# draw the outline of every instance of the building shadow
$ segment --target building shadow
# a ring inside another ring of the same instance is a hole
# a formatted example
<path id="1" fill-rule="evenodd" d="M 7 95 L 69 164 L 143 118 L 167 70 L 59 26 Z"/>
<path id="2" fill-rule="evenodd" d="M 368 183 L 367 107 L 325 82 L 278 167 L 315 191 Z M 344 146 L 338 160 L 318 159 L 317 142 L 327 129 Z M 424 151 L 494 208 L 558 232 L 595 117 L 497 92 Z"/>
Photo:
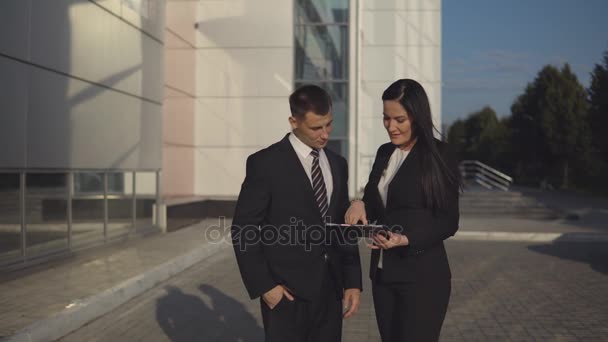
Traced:
<path id="1" fill-rule="evenodd" d="M 214 342 L 248 342 L 263 341 L 263 330 L 257 324 L 254 317 L 246 311 L 244 306 L 236 300 L 210 285 L 202 285 L 198 288 L 210 298 L 211 306 L 207 305 L 201 297 L 185 293 L 180 289 L 174 286 L 166 286 L 167 294 L 157 300 L 156 316 L 159 324 L 168 338 L 173 342 L 199 341 Z"/>
<path id="2" fill-rule="evenodd" d="M 599 232 L 608 232 L 608 198 L 599 196 L 595 196 L 563 190 L 543 190 L 527 187 L 517 186 L 513 186 L 512 190 L 521 192 L 523 196 L 534 200 L 543 206 L 554 210 L 560 214 L 559 216 L 565 219 L 564 224 L 582 228 L 592 229 Z"/>
<path id="3" fill-rule="evenodd" d="M 561 242 L 558 240 L 551 244 L 537 245 L 528 246 L 528 249 L 532 251 L 566 260 L 569 260 L 588 264 L 594 270 L 604 275 L 608 275 L 608 242 Z"/>

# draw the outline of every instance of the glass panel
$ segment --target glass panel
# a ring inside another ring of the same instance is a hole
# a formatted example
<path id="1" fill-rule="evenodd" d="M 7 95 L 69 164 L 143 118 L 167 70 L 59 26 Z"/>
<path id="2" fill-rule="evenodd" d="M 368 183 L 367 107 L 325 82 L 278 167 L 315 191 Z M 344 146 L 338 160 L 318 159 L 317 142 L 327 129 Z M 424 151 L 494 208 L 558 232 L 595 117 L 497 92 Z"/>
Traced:
<path id="1" fill-rule="evenodd" d="M 26 213 L 25 211 L 27 225 L 26 232 L 27 256 L 33 256 L 56 251 L 67 248 L 67 188 L 66 184 L 67 176 L 65 173 L 41 173 L 39 174 L 31 173 L 26 175 Z"/>
<path id="2" fill-rule="evenodd" d="M 315 26 L 297 25 L 295 28 L 296 62 L 295 78 L 305 80 L 327 79 L 344 80 L 348 79 L 348 27 L 339 25 L 329 26 Z"/>
<path id="3" fill-rule="evenodd" d="M 21 224 L 20 201 L 20 175 L 17 173 L 0 173 L 0 263 L 13 260 L 19 259 L 21 255 Z"/>
<path id="4" fill-rule="evenodd" d="M 338 83 L 330 82 L 313 82 L 305 83 L 297 82 L 296 87 L 306 84 L 314 84 L 320 86 L 328 92 L 332 100 L 333 128 L 331 136 L 332 139 L 344 139 L 348 137 L 348 121 L 347 110 L 348 98 L 347 83 L 343 82 Z"/>
<path id="5" fill-rule="evenodd" d="M 83 193 L 94 193 L 103 194 L 103 173 L 97 173 L 89 172 L 87 173 L 75 173 L 74 188 L 76 194 Z M 122 173 L 112 173 L 108 175 L 108 193 L 123 193 L 124 189 L 124 177 Z"/>
<path id="6" fill-rule="evenodd" d="M 348 144 L 347 144 L 345 139 L 341 139 L 337 140 L 329 140 L 327 148 L 341 155 L 345 158 L 348 159 L 348 149 L 347 151 Z"/>
<path id="7" fill-rule="evenodd" d="M 88 173 L 74 173 L 75 184 L 74 182 L 75 194 L 72 203 L 72 236 L 74 244 L 84 244 L 102 241 L 104 237 L 103 234 L 104 207 L 103 190 L 103 173 Z"/>
<path id="8" fill-rule="evenodd" d="M 110 239 L 123 236 L 129 233 L 132 227 L 132 200 L 130 196 L 132 191 L 132 173 L 109 173 L 107 178 L 120 177 L 124 180 L 124 191 L 120 194 L 110 194 L 108 197 L 108 236 Z"/>
<path id="9" fill-rule="evenodd" d="M 296 0 L 296 23 L 348 23 L 348 0 Z"/>
<path id="10" fill-rule="evenodd" d="M 137 231 L 144 230 L 151 228 L 153 224 L 153 208 L 156 198 L 156 172 L 137 172 L 136 179 L 137 208 L 136 215 L 137 220 L 136 225 Z"/>

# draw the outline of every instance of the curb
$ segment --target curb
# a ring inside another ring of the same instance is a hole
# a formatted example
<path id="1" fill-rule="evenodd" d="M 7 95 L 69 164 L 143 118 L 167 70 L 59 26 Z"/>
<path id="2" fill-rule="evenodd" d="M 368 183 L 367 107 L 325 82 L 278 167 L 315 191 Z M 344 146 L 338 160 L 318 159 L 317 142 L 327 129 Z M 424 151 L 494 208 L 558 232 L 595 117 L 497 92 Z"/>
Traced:
<path id="1" fill-rule="evenodd" d="M 211 244 L 207 243 L 188 252 L 142 273 L 102 292 L 83 299 L 70 304 L 64 310 L 49 317 L 37 321 L 7 337 L 0 338 L 0 342 L 46 342 L 56 340 L 76 330 L 95 319 L 115 309 L 119 306 L 199 262 L 203 261 L 221 249 L 224 244 Z"/>
<path id="2" fill-rule="evenodd" d="M 502 232 L 498 231 L 494 232 L 474 231 L 458 231 L 455 236 L 450 239 L 464 241 L 485 241 L 524 242 L 596 242 L 600 243 L 604 242 L 608 242 L 608 234 L 604 233 L 571 232 L 565 233 L 537 232 Z"/>

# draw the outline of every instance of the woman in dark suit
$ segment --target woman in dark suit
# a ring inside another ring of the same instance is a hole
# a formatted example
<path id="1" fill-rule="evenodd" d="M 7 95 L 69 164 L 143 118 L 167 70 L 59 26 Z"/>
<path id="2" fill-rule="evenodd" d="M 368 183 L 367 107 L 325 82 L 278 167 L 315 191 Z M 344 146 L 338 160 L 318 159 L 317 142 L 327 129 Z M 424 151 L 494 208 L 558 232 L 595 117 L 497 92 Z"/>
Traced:
<path id="1" fill-rule="evenodd" d="M 383 93 L 383 121 L 391 142 L 379 147 L 362 200 L 353 201 L 345 216 L 346 223 L 352 223 L 374 221 L 392 228 L 387 236 L 377 235 L 373 237 L 370 273 L 377 322 L 383 342 L 404 341 L 437 341 L 447 309 L 451 290 L 451 275 L 443 240 L 453 236 L 458 229 L 459 213 L 458 201 L 460 186 L 458 163 L 445 144 L 434 138 L 433 133 L 434 128 L 428 98 L 422 86 L 416 81 L 409 79 L 401 79 L 390 85 Z"/>

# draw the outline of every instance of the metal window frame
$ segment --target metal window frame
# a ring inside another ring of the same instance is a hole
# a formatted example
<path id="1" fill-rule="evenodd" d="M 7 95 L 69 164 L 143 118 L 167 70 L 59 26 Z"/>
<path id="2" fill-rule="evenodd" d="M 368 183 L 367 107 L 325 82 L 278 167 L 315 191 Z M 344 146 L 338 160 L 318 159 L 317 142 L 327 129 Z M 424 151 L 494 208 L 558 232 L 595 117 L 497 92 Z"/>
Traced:
<path id="1" fill-rule="evenodd" d="M 340 83 L 345 85 L 345 89 L 347 93 L 347 101 L 345 101 L 346 109 L 346 123 L 345 132 L 347 132 L 347 136 L 331 137 L 330 140 L 335 141 L 344 141 L 346 146 L 346 158 L 349 159 L 350 155 L 350 140 L 348 132 L 350 132 L 352 122 L 350 115 L 348 115 L 351 107 L 351 103 L 350 99 L 351 95 L 351 89 L 350 72 L 347 70 L 348 79 L 304 79 L 296 78 L 296 65 L 295 61 L 297 57 L 294 52 L 294 61 L 292 71 L 292 76 L 294 88 L 297 83 Z M 294 30 L 294 49 L 296 40 L 295 29 L 298 27 L 304 27 L 308 26 L 312 27 L 317 26 L 338 26 L 347 28 L 346 36 L 347 38 L 345 55 L 350 67 L 350 50 L 352 49 L 350 37 L 352 28 L 350 16 L 351 14 L 352 1 L 348 1 L 348 9 L 349 17 L 347 22 L 300 22 L 296 19 L 300 17 L 298 11 L 298 4 L 294 0 L 293 5 L 293 16 L 294 20 L 293 24 Z"/>

